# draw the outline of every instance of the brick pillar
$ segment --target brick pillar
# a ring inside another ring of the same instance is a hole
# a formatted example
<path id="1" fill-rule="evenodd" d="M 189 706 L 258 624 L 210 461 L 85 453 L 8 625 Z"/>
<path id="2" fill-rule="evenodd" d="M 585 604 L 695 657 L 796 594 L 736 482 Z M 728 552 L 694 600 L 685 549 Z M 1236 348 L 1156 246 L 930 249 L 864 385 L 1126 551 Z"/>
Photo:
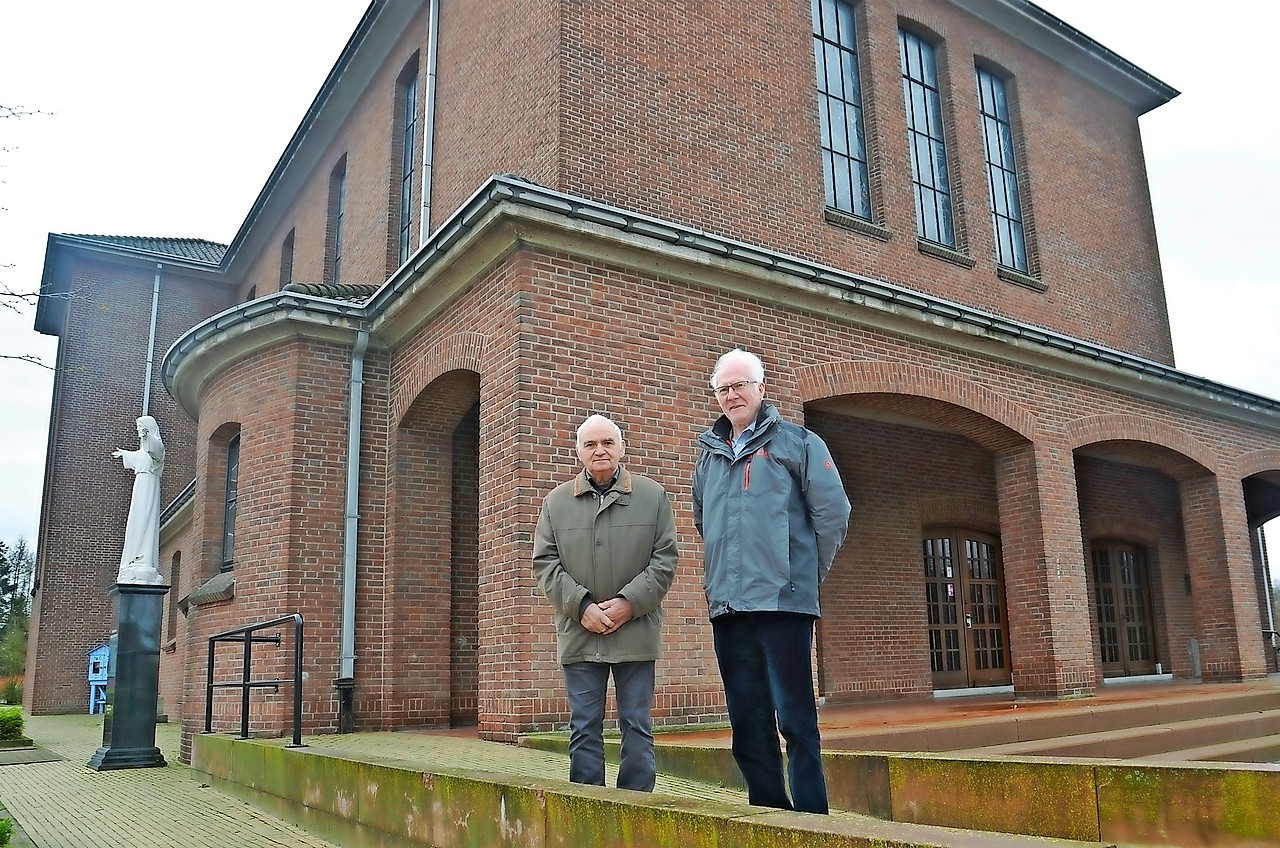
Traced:
<path id="1" fill-rule="evenodd" d="M 1206 476 L 1181 481 L 1182 513 L 1186 536 L 1187 557 L 1196 621 L 1202 679 L 1206 681 L 1231 682 L 1264 676 L 1266 672 L 1261 630 L 1258 624 L 1258 601 L 1253 572 L 1253 561 L 1242 487 L 1230 475 Z M 1190 646 L 1170 646 L 1176 651 Z"/>
<path id="2" fill-rule="evenodd" d="M 1021 695 L 1063 696 L 1094 693 L 1098 681 L 1093 659 L 1089 605 L 1072 455 L 1065 448 L 1024 443 L 997 454 L 995 460 L 1010 645 L 1015 691 Z"/>

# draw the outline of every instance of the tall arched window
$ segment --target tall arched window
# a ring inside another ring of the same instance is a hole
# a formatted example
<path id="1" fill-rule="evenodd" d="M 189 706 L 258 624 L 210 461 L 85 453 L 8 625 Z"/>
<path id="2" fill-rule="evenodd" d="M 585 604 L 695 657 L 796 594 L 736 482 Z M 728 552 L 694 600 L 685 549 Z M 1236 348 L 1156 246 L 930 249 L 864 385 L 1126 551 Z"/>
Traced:
<path id="1" fill-rule="evenodd" d="M 237 433 L 227 444 L 226 469 L 221 562 L 222 571 L 228 570 L 233 566 L 235 558 L 235 527 L 238 498 L 238 482 L 240 447 L 240 437 Z"/>
<path id="2" fill-rule="evenodd" d="M 397 266 L 404 263 L 409 257 L 414 247 L 413 231 L 414 227 L 414 176 L 416 164 L 417 148 L 419 87 L 417 54 L 403 70 L 397 84 L 396 103 L 396 136 L 399 141 L 398 182 L 399 208 L 397 242 Z"/>

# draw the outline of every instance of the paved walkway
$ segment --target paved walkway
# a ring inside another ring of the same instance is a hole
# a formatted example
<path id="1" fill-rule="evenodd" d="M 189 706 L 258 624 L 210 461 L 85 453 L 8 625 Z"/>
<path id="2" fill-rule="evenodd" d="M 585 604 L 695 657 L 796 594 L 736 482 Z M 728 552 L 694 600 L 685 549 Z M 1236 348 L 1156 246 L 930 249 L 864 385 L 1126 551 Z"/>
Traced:
<path id="1" fill-rule="evenodd" d="M 12 845 L 40 848 L 86 848 L 103 845 L 136 848 L 340 848 L 202 783 L 202 777 L 177 761 L 179 728 L 176 723 L 158 725 L 157 744 L 169 764 L 164 768 L 95 771 L 86 765 L 102 742 L 102 716 L 29 716 L 25 731 L 41 748 L 65 758 L 53 762 L 0 765 L 0 802 L 19 826 L 27 841 L 16 840 Z"/>
<path id="2" fill-rule="evenodd" d="M 157 743 L 169 764 L 165 767 L 97 772 L 86 765 L 102 741 L 102 716 L 69 715 L 28 717 L 25 731 L 42 749 L 62 758 L 54 761 L 0 765 L 0 803 L 23 831 L 13 845 L 40 848 L 86 848 L 105 844 L 126 848 L 334 848 L 338 847 L 204 783 L 204 777 L 178 762 L 179 725 L 175 722 L 157 726 Z M 478 740 L 474 731 L 429 733 L 363 733 L 353 736 L 325 735 L 305 739 L 315 751 L 362 760 L 390 762 L 447 773 L 460 766 L 521 779 L 566 780 L 567 762 L 565 755 Z M 1207 697 L 1255 687 L 1275 687 L 1280 680 L 1274 679 L 1224 688 L 1164 683 L 1158 686 L 1106 687 L 1097 699 L 1015 704 L 1011 696 L 891 703 L 823 710 L 823 734 L 826 739 L 886 725 L 900 726 L 943 720 L 973 720 L 1011 711 L 1059 712 L 1156 697 L 1194 696 Z M 925 844 L 1045 845 L 1062 843 L 885 822 L 851 813 L 834 813 L 844 827 L 887 840 L 920 841 Z M 745 803 L 743 792 L 660 774 L 656 791 L 665 795 Z M 670 740 L 722 746 L 729 741 L 724 728 L 673 736 Z M 616 767 L 609 766 L 609 784 L 616 780 Z"/>

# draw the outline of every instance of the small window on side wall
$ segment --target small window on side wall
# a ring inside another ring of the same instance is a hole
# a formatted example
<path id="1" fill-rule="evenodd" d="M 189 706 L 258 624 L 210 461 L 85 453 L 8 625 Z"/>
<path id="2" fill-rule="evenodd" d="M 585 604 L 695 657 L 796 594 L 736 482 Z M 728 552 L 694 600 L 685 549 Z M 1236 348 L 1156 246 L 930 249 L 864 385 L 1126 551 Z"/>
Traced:
<path id="1" fill-rule="evenodd" d="M 235 558 L 235 530 L 238 496 L 238 479 L 240 448 L 240 436 L 236 435 L 227 443 L 227 456 L 223 521 L 223 535 L 221 561 L 222 570 L 228 570 L 233 566 Z"/>
<path id="2" fill-rule="evenodd" d="M 181 571 L 181 552 L 174 552 L 171 560 L 169 603 L 166 626 L 166 640 L 176 640 L 177 618 L 179 603 Z"/>
<path id="3" fill-rule="evenodd" d="M 328 283 L 339 286 L 343 280 L 343 250 L 345 219 L 346 185 L 346 170 L 347 158 L 344 154 L 331 173 L 329 190 L 326 270 Z"/>

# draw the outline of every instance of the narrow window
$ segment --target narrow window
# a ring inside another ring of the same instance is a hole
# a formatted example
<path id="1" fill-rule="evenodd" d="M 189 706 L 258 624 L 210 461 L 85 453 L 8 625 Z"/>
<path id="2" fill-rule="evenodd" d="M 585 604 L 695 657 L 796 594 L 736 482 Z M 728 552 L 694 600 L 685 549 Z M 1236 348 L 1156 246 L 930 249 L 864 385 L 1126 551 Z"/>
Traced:
<path id="1" fill-rule="evenodd" d="M 871 220 L 871 211 L 862 98 L 853 5 L 847 0 L 814 0 L 813 17 L 817 89 L 824 171 L 825 202 L 827 206 L 867 220 Z"/>
<path id="2" fill-rule="evenodd" d="M 282 242 L 281 251 L 279 285 L 281 289 L 293 281 L 294 249 L 296 228 L 292 228 Z"/>
<path id="3" fill-rule="evenodd" d="M 918 238 L 950 247 L 956 247 L 951 201 L 950 180 L 943 129 L 941 101 L 934 47 L 915 34 L 900 29 L 899 36 L 901 65 L 916 211 Z"/>
<path id="4" fill-rule="evenodd" d="M 401 147 L 399 186 L 399 220 L 397 264 L 402 264 L 408 259 L 413 247 L 412 233 L 414 224 L 413 217 L 413 180 L 416 157 L 417 115 L 418 97 L 418 70 L 416 56 L 402 75 L 399 85 L 398 99 L 400 103 L 399 116 Z"/>
<path id="5" fill-rule="evenodd" d="M 345 154 L 333 171 L 330 179 L 329 212 L 328 259 L 327 265 L 329 273 L 327 282 L 338 286 L 342 281 L 343 235 L 345 207 L 346 160 Z"/>
<path id="6" fill-rule="evenodd" d="M 179 606 L 181 567 L 181 552 L 175 552 L 171 561 L 169 604 L 166 627 L 166 640 L 176 640 L 177 615 Z"/>
<path id="7" fill-rule="evenodd" d="M 977 68 L 977 81 L 996 255 L 998 264 L 1025 273 L 1028 269 L 1024 230 L 1012 131 L 1005 82 L 988 71 Z"/>
<path id="8" fill-rule="evenodd" d="M 235 527 L 238 497 L 238 475 L 240 451 L 240 436 L 236 435 L 227 444 L 227 458 L 223 523 L 222 570 L 228 570 L 233 566 L 235 555 Z"/>

